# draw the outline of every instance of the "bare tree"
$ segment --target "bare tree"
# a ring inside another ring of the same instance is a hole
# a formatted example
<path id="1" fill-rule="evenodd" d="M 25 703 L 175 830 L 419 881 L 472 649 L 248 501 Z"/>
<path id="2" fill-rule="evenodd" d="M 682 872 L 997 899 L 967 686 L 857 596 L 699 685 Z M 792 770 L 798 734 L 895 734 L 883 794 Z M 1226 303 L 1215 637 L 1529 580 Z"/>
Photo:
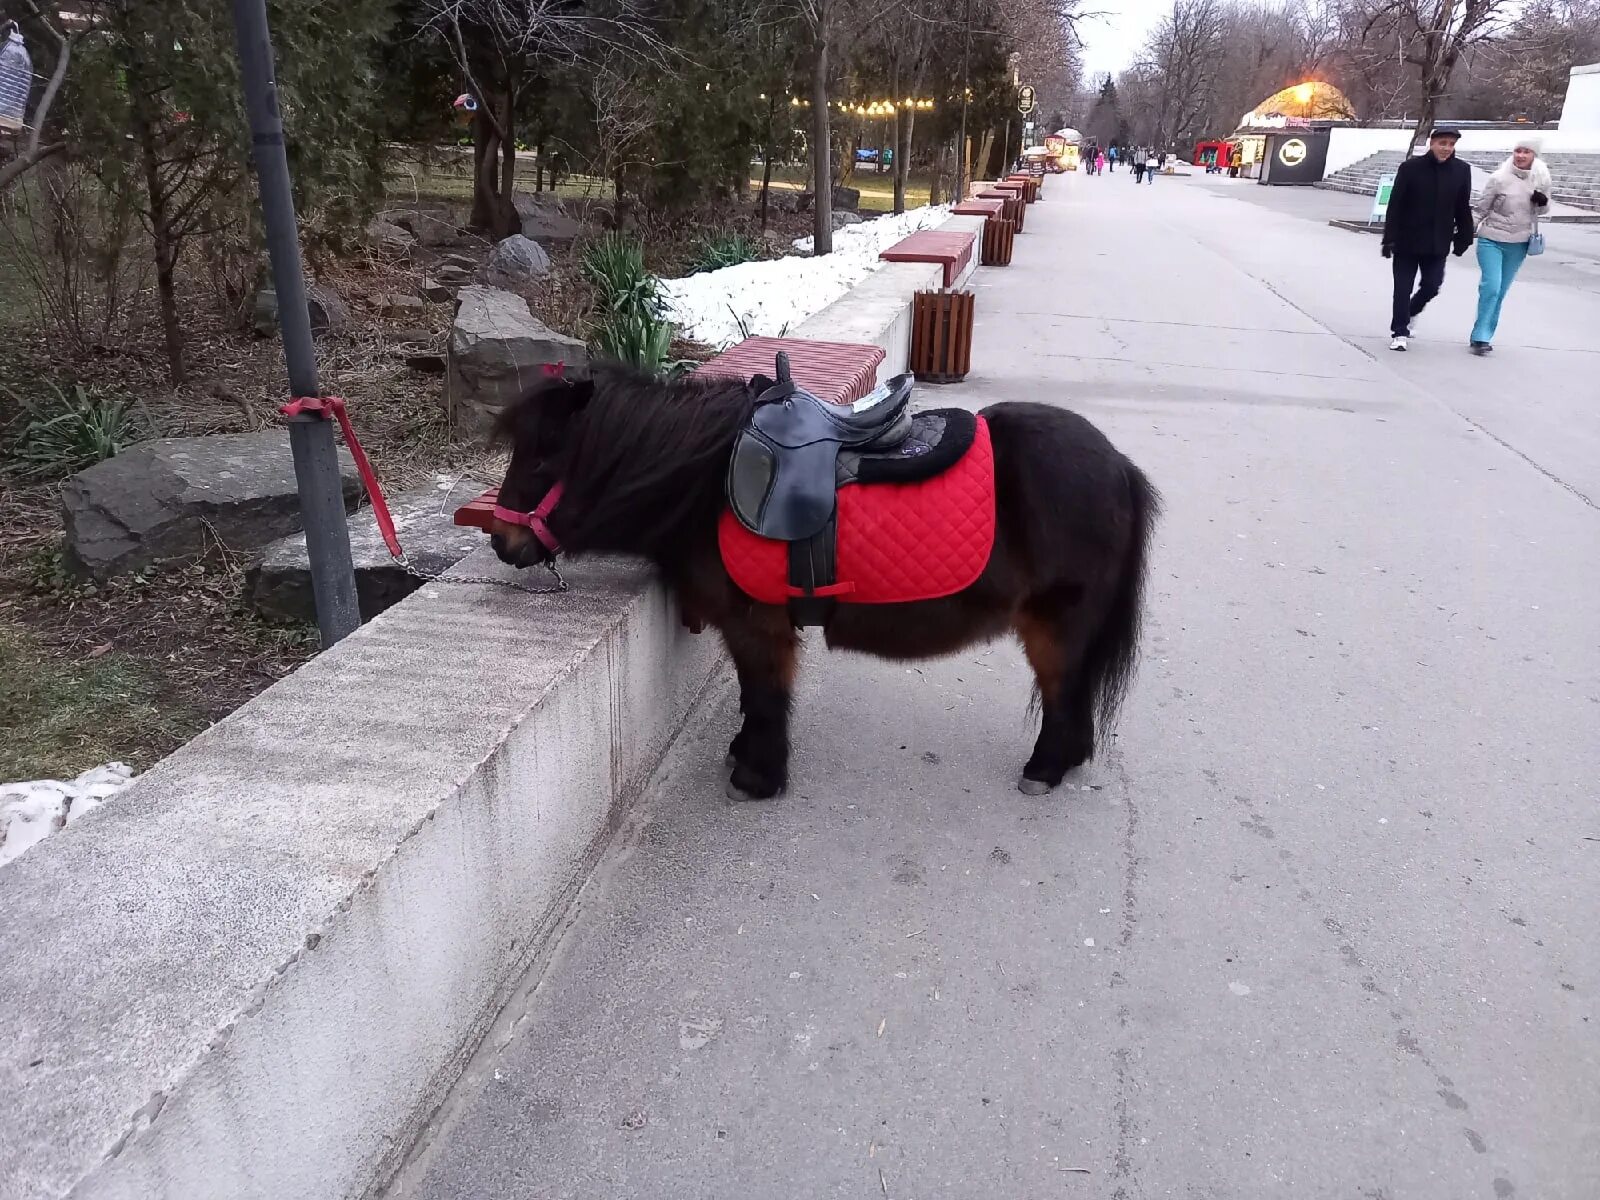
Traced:
<path id="1" fill-rule="evenodd" d="M 1171 11 L 1164 16 L 1147 43 L 1140 66 L 1153 80 L 1155 90 L 1154 137 L 1162 147 L 1176 140 L 1191 136 L 1200 129 L 1213 101 L 1224 45 L 1226 11 L 1221 0 L 1175 0 Z"/>
<path id="2" fill-rule="evenodd" d="M 1375 41 L 1387 50 L 1392 47 L 1402 61 L 1412 67 L 1419 87 L 1420 109 L 1413 132 L 1413 143 L 1423 140 L 1436 117 L 1441 100 L 1446 97 L 1458 62 L 1468 48 L 1493 36 L 1501 28 L 1513 6 L 1513 0 L 1356 0 L 1362 19 L 1362 42 Z"/>
<path id="3" fill-rule="evenodd" d="M 572 4 L 566 0 L 423 0 L 421 25 L 445 40 L 478 105 L 474 118 L 474 186 L 472 222 L 498 238 L 517 232 L 521 224 L 515 208 L 516 116 L 518 101 L 543 63 L 577 63 L 598 72 L 612 69 L 618 61 L 661 66 L 672 55 L 648 22 L 642 0 L 609 0 L 605 6 Z"/>

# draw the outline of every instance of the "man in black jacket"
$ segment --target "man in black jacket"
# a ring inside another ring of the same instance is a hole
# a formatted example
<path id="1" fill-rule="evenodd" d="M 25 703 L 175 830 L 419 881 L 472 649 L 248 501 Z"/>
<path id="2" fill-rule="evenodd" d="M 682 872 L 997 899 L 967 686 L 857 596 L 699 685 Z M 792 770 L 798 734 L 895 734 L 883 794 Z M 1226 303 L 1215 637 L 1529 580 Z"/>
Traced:
<path id="1" fill-rule="evenodd" d="M 1383 257 L 1392 258 L 1394 286 L 1390 349 L 1405 352 L 1414 319 L 1438 293 L 1443 281 L 1447 253 L 1464 254 L 1474 240 L 1471 200 L 1471 168 L 1454 154 L 1460 131 L 1442 127 L 1431 130 L 1429 153 L 1409 159 L 1398 168 L 1386 213 L 1382 244 Z M 1412 288 L 1420 273 L 1420 284 L 1413 295 Z"/>

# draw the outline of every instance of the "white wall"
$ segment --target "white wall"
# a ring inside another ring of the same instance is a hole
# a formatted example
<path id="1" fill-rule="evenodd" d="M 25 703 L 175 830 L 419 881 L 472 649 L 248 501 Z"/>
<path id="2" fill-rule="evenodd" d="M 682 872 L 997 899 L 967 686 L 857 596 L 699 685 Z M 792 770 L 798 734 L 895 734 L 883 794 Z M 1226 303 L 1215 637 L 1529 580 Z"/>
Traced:
<path id="1" fill-rule="evenodd" d="M 1600 142 L 1600 63 L 1572 67 L 1561 117 L 1561 134 L 1575 136 L 1582 132 Z"/>

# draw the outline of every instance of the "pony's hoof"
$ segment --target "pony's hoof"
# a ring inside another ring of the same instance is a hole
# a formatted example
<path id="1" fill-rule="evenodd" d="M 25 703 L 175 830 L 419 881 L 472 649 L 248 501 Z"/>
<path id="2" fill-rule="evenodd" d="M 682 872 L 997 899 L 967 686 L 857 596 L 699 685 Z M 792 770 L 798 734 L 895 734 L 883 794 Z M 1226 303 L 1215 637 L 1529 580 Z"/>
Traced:
<path id="1" fill-rule="evenodd" d="M 1023 777 L 1017 783 L 1018 791 L 1028 796 L 1042 796 L 1054 791 L 1056 786 L 1047 782 Z"/>
<path id="2" fill-rule="evenodd" d="M 730 780 L 725 787 L 725 793 L 728 799 L 738 803 L 757 802 L 775 799 L 778 793 L 762 796 L 747 792 L 737 786 Z"/>

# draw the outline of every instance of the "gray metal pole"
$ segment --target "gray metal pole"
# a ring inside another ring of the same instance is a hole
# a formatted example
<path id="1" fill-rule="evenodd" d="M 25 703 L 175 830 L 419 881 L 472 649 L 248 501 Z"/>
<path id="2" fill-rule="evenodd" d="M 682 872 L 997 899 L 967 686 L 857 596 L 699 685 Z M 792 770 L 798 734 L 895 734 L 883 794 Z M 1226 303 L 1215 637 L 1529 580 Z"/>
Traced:
<path id="1" fill-rule="evenodd" d="M 232 7 L 238 44 L 242 81 L 290 388 L 293 397 L 316 397 L 320 392 L 301 261 L 291 183 L 287 163 L 265 0 L 233 0 Z M 360 618 L 333 423 L 329 418 L 308 415 L 291 419 L 289 431 L 321 640 L 325 649 L 360 627 Z"/>

